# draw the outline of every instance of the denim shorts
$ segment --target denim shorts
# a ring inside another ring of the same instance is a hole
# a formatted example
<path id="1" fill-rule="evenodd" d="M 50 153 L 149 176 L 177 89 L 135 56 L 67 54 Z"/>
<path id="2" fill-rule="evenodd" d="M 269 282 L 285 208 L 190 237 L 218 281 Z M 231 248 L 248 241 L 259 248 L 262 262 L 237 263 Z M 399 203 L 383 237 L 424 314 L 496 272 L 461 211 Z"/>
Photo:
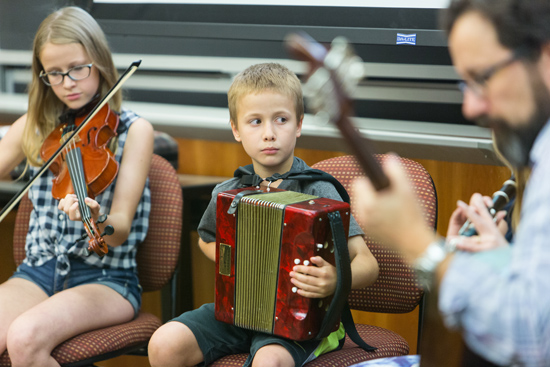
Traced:
<path id="1" fill-rule="evenodd" d="M 134 309 L 135 315 L 137 315 L 141 306 L 141 296 L 142 290 L 136 273 L 126 270 L 103 268 L 99 268 L 86 264 L 82 260 L 75 258 L 69 258 L 70 262 L 70 270 L 67 275 L 61 276 L 55 273 L 57 259 L 53 258 L 41 266 L 33 267 L 29 266 L 24 263 L 19 266 L 11 278 L 22 278 L 30 281 L 36 284 L 50 297 L 57 292 L 85 284 L 101 284 L 111 288 L 128 300 Z"/>

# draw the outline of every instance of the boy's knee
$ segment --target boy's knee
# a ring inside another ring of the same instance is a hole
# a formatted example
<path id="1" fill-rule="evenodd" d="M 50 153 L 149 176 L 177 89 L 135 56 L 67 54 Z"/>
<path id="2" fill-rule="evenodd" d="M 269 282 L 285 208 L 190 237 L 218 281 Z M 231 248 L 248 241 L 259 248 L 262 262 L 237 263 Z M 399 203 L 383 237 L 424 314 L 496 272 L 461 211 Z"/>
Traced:
<path id="1" fill-rule="evenodd" d="M 271 344 L 263 347 L 259 349 L 256 353 L 252 362 L 252 367 L 295 367 L 294 359 L 288 350 L 282 346 L 278 344 Z"/>
<path id="2" fill-rule="evenodd" d="M 150 340 L 148 346 L 148 355 L 150 363 L 152 367 L 163 366 L 169 366 L 166 362 L 170 360 L 170 355 L 172 354 L 169 337 L 168 333 L 163 329 L 163 325 L 155 331 Z"/>
<path id="3" fill-rule="evenodd" d="M 192 333 L 184 324 L 171 322 L 164 325 L 157 329 L 149 341 L 148 350 L 149 361 L 152 367 L 190 366 L 194 366 L 202 361 L 202 354 Z"/>

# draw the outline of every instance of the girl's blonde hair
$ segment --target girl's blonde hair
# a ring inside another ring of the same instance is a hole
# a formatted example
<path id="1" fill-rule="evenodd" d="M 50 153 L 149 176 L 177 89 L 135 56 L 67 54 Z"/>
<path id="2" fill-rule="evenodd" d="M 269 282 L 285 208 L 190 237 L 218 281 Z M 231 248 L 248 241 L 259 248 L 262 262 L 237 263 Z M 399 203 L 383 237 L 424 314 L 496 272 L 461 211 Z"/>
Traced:
<path id="1" fill-rule="evenodd" d="M 228 92 L 228 106 L 231 120 L 237 127 L 237 105 L 239 100 L 243 97 L 250 94 L 263 92 L 269 90 L 288 96 L 294 100 L 297 120 L 300 120 L 304 114 L 304 108 L 301 82 L 295 74 L 283 65 L 276 63 L 264 63 L 250 66 L 235 77 Z"/>
<path id="2" fill-rule="evenodd" d="M 65 7 L 49 15 L 40 25 L 35 36 L 33 44 L 32 75 L 32 80 L 29 87 L 29 98 L 27 120 L 23 135 L 23 150 L 29 164 L 36 166 L 42 164 L 39 153 L 44 140 L 59 123 L 59 117 L 67 107 L 57 98 L 52 89 L 40 80 L 39 75 L 43 68 L 39 56 L 46 43 L 67 44 L 76 43 L 81 44 L 95 67 L 99 70 L 100 78 L 98 93 L 102 99 L 116 82 L 118 78 L 118 73 L 114 65 L 108 43 L 103 32 L 93 17 L 81 8 L 75 7 Z M 120 111 L 122 96 L 120 90 L 109 101 L 110 107 L 115 111 Z"/>

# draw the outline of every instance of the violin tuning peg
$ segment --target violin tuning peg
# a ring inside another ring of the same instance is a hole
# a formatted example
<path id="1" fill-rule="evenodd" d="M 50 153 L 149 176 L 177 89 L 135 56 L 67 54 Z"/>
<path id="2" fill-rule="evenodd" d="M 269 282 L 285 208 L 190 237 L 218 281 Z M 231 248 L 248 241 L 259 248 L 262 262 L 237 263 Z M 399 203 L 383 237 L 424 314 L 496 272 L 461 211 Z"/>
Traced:
<path id="1" fill-rule="evenodd" d="M 103 215 L 100 215 L 97 221 L 97 223 L 102 223 L 106 221 L 107 219 L 107 215 L 105 214 L 101 214 Z"/>
<path id="2" fill-rule="evenodd" d="M 114 229 L 112 225 L 109 225 L 105 227 L 104 232 L 101 236 L 102 237 L 106 235 L 112 235 L 114 233 Z"/>

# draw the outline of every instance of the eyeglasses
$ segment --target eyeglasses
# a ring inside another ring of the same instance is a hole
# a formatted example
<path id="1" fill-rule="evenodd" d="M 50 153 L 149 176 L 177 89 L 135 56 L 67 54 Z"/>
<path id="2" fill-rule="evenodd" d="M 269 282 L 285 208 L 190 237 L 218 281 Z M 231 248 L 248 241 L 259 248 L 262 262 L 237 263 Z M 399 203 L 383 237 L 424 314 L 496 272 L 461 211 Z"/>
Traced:
<path id="1" fill-rule="evenodd" d="M 462 81 L 458 83 L 458 87 L 461 92 L 464 93 L 468 90 L 474 93 L 476 96 L 481 97 L 485 95 L 485 93 L 488 81 L 499 71 L 505 68 L 513 63 L 522 57 L 523 53 L 516 50 L 511 56 L 511 57 L 488 68 L 482 72 L 478 74 L 471 77 L 471 81 Z"/>
<path id="2" fill-rule="evenodd" d="M 49 86 L 55 86 L 60 84 L 64 81 L 64 77 L 68 76 L 71 80 L 76 81 L 84 79 L 90 76 L 93 63 L 88 64 L 75 66 L 71 68 L 66 72 L 54 71 L 46 73 L 43 71 L 41 71 L 39 76 L 44 83 Z"/>

